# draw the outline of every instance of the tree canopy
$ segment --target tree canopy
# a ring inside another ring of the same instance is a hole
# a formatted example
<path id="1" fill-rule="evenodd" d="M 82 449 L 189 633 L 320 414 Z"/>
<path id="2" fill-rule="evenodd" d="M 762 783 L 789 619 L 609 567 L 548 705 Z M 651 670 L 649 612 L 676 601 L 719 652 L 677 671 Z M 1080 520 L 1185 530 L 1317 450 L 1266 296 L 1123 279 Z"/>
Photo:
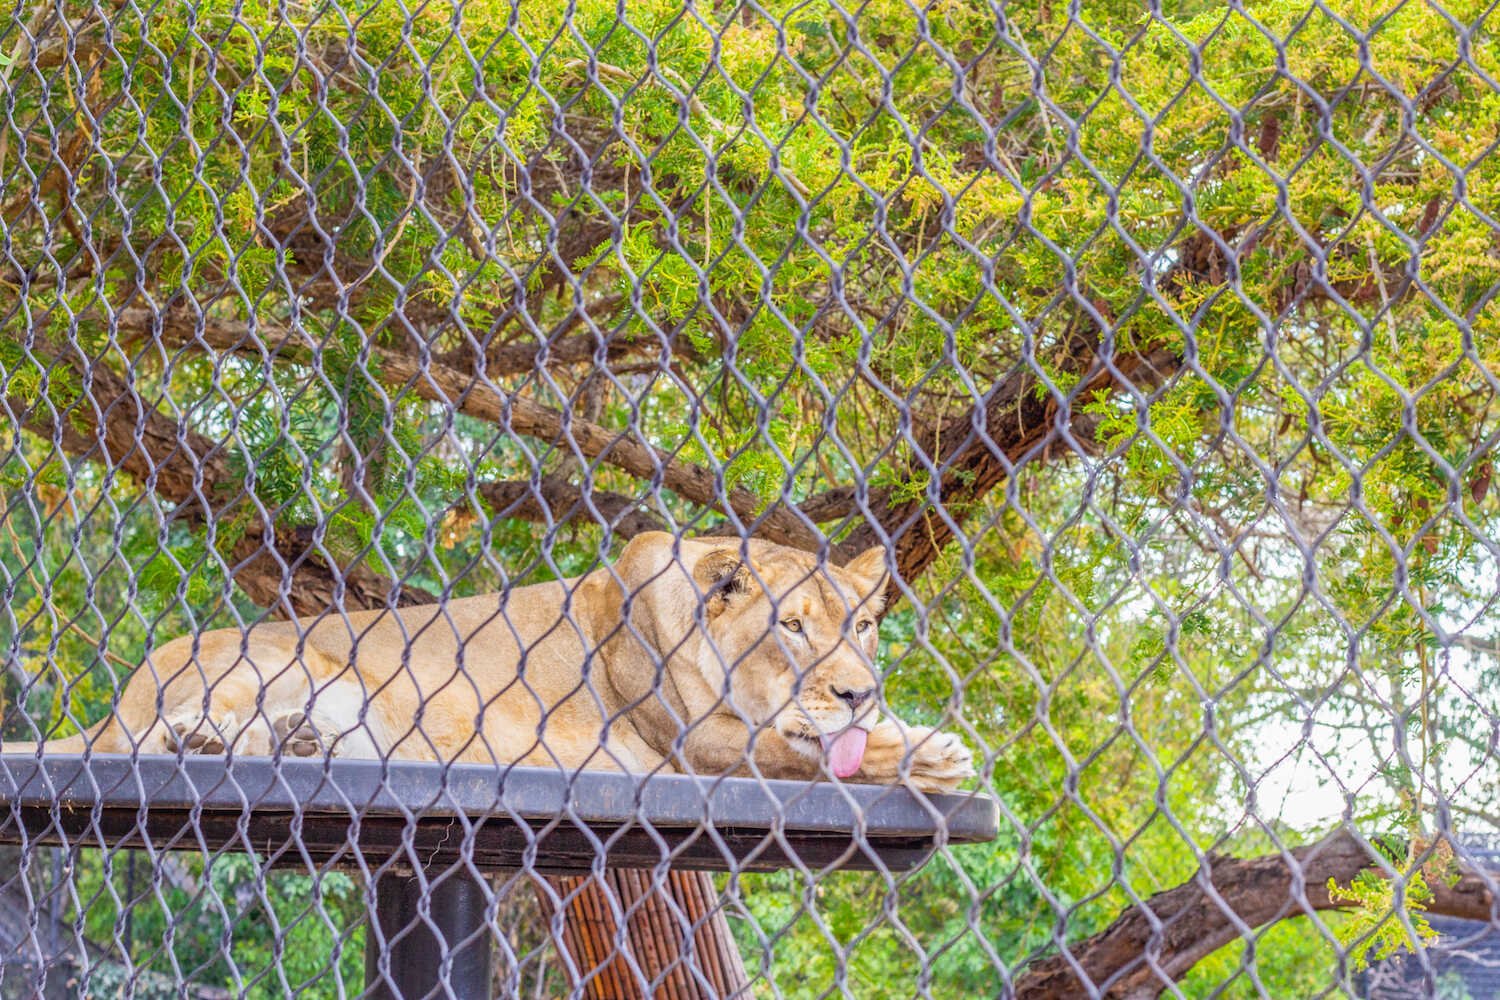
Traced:
<path id="1" fill-rule="evenodd" d="M 724 884 L 746 963 L 785 997 L 824 997 L 841 970 L 856 994 L 956 996 L 1039 982 L 1044 963 L 1223 857 L 1279 856 L 1340 826 L 1366 839 L 1323 905 L 1272 912 L 1170 973 L 1133 972 L 1192 996 L 1314 995 L 1346 988 L 1365 957 L 1421 944 L 1423 905 L 1452 906 L 1450 836 L 1494 825 L 1499 502 L 1491 488 L 1499 412 L 1500 69 L 1485 4 L 1267 0 L 1237 5 L 1025 2 L 688 4 L 203 0 L 109 7 L 63 0 L 11 15 L 0 152 L 0 394 L 14 426 L 3 461 L 7 734 L 68 728 L 100 717 L 124 674 L 152 644 L 191 629 L 489 591 L 587 570 L 644 529 L 762 537 L 843 559 L 885 543 L 894 569 L 882 646 L 890 705 L 964 732 L 1006 817 L 994 848 L 950 848 L 913 876 L 746 875 Z M 235 958 L 216 953 L 219 935 L 258 908 L 291 921 L 298 974 L 330 997 L 341 973 L 326 943 L 359 908 L 347 885 L 317 876 L 232 906 L 234 873 L 217 859 L 208 891 L 155 903 L 197 916 L 207 980 L 284 961 L 253 925 L 234 930 Z M 88 916 L 104 940 L 120 904 L 107 867 Z"/>

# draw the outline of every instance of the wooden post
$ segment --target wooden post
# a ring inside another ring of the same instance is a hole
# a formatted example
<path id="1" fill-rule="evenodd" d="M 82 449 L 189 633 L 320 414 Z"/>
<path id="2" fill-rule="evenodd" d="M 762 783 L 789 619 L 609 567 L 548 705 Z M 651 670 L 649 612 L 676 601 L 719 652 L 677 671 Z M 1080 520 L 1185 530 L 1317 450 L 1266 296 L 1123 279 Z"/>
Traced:
<path id="1" fill-rule="evenodd" d="M 486 880 L 475 879 L 464 869 L 434 870 L 432 882 L 394 871 L 380 876 L 374 888 L 376 902 L 366 934 L 366 1000 L 404 1000 L 409 997 L 445 996 L 458 1000 L 480 1000 L 491 996 L 492 943 L 486 911 L 492 891 Z"/>
<path id="2" fill-rule="evenodd" d="M 632 869 L 609 869 L 600 879 L 590 875 L 549 878 L 552 887 L 566 907 L 563 941 L 559 942 L 579 974 L 573 985 L 582 984 L 586 1000 L 725 1000 L 749 996 L 748 978 L 710 876 L 700 871 L 670 870 L 662 887 L 654 886 L 654 872 Z M 617 936 L 616 912 L 626 917 L 623 954 Z"/>

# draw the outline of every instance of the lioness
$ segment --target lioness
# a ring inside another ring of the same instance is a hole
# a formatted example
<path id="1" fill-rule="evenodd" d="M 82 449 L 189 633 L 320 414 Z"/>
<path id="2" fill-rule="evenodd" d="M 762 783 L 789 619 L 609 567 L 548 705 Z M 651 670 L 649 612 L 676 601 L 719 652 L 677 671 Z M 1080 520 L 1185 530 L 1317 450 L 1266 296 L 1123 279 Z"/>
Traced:
<path id="1" fill-rule="evenodd" d="M 870 549 L 842 568 L 825 566 L 806 553 L 760 541 L 681 540 L 663 532 L 633 538 L 616 563 L 579 578 L 424 606 L 219 630 L 175 639 L 156 649 L 131 676 L 112 716 L 85 733 L 44 744 L 49 752 L 219 753 L 333 755 L 716 774 L 757 772 L 766 777 L 808 779 L 824 774 L 876 784 L 904 780 L 923 790 L 948 790 L 973 774 L 970 753 L 955 736 L 880 718 L 873 664 L 885 574 L 885 550 Z M 38 749 L 10 743 L 6 752 Z"/>

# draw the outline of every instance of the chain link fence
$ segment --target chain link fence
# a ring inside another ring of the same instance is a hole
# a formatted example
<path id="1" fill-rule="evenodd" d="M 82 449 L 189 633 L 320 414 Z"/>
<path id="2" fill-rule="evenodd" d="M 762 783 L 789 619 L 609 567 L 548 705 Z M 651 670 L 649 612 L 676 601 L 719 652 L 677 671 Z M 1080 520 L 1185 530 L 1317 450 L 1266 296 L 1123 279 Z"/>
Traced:
<path id="1" fill-rule="evenodd" d="M 1500 69 L 1487 2 L 1083 2 L 509 3 L 496 0 L 40 0 L 0 16 L 0 497 L 0 707 L 0 997 L 1157 997 L 1492 996 L 1495 945 L 1500 547 L 1493 453 L 1500 431 Z"/>

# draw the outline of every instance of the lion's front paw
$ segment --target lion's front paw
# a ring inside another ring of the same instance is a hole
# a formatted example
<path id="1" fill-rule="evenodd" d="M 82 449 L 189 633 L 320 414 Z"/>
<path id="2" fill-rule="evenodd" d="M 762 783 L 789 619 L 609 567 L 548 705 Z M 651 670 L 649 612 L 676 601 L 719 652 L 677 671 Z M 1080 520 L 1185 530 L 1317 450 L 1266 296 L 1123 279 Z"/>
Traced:
<path id="1" fill-rule="evenodd" d="M 915 727 L 907 733 L 912 747 L 909 782 L 923 792 L 950 791 L 966 780 L 975 776 L 972 753 L 957 734 L 940 732 L 926 727 Z"/>
<path id="2" fill-rule="evenodd" d="M 868 781 L 884 783 L 904 782 L 923 792 L 949 791 L 975 775 L 972 753 L 957 735 L 922 726 L 907 727 L 884 720 L 873 730 L 862 774 Z"/>

